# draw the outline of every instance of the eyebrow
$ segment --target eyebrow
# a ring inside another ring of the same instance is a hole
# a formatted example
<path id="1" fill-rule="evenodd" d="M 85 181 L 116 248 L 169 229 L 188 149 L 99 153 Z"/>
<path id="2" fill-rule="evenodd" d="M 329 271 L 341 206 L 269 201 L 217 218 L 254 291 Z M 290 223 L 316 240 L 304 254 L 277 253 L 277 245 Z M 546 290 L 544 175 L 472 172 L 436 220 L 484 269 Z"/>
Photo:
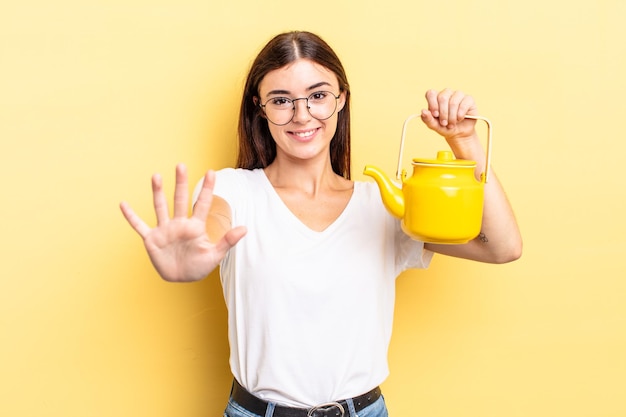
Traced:
<path id="1" fill-rule="evenodd" d="M 318 88 L 323 86 L 327 86 L 332 87 L 332 86 L 329 82 L 324 81 L 314 84 L 307 88 L 307 92 Z M 289 95 L 291 91 L 285 90 L 272 90 L 266 94 L 266 96 L 277 95 Z"/>

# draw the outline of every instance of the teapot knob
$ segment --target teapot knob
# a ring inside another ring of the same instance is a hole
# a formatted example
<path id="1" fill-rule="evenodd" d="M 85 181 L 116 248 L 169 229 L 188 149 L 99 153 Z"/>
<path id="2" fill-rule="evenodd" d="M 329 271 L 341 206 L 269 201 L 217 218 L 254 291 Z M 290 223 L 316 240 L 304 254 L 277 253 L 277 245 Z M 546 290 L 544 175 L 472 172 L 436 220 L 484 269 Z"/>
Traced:
<path id="1" fill-rule="evenodd" d="M 437 154 L 437 160 L 440 161 L 445 162 L 452 161 L 455 159 L 452 151 L 446 150 L 442 150 L 444 151 L 438 151 Z"/>

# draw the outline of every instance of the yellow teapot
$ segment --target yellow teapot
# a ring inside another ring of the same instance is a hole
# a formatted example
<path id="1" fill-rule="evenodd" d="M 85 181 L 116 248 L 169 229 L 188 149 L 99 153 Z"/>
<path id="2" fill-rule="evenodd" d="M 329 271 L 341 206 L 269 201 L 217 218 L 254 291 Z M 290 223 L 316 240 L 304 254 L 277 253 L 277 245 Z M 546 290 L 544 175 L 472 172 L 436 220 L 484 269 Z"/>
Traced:
<path id="1" fill-rule="evenodd" d="M 491 123 L 486 117 L 465 115 L 466 118 L 481 120 L 487 124 L 488 133 L 485 170 L 477 181 L 475 174 L 476 161 L 455 159 L 451 151 L 438 151 L 436 159 L 424 159 L 416 158 L 412 160 L 413 175 L 408 179 L 406 170 L 402 169 L 402 155 L 408 122 L 420 115 L 412 115 L 404 121 L 396 178 L 402 182 L 402 189 L 397 186 L 377 168 L 369 165 L 365 167 L 364 174 L 373 177 L 379 187 L 384 205 L 391 214 L 400 219 L 403 231 L 416 240 L 440 244 L 463 244 L 477 237 L 481 230 L 484 194 L 484 185 L 488 180 L 491 152 Z"/>

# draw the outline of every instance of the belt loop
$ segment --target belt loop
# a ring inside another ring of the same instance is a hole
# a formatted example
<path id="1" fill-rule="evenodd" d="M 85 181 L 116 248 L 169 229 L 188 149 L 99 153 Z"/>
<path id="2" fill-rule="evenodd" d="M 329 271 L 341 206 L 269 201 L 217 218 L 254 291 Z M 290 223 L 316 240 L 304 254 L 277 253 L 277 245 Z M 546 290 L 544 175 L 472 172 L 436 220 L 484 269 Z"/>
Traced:
<path id="1" fill-rule="evenodd" d="M 347 404 L 349 412 L 349 417 L 358 417 L 356 413 L 356 412 L 353 399 L 351 398 L 345 400 Z"/>
<path id="2" fill-rule="evenodd" d="M 268 402 L 266 410 L 265 415 L 264 417 L 272 417 L 274 412 L 275 407 L 275 403 L 272 402 Z"/>

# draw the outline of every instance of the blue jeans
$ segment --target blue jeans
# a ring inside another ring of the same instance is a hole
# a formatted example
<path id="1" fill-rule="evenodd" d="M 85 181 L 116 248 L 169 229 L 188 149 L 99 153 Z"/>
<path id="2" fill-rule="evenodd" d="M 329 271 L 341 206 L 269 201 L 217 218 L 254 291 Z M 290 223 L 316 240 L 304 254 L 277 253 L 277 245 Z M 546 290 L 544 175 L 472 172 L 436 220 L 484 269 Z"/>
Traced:
<path id="1" fill-rule="evenodd" d="M 388 412 L 382 395 L 377 401 L 360 411 L 357 416 L 355 412 L 352 400 L 347 400 L 348 404 L 348 410 L 346 410 L 344 417 L 388 417 Z M 272 417 L 274 404 L 270 403 L 267 409 L 266 415 L 262 416 L 249 412 L 231 399 L 230 399 L 224 413 L 224 417 Z"/>

